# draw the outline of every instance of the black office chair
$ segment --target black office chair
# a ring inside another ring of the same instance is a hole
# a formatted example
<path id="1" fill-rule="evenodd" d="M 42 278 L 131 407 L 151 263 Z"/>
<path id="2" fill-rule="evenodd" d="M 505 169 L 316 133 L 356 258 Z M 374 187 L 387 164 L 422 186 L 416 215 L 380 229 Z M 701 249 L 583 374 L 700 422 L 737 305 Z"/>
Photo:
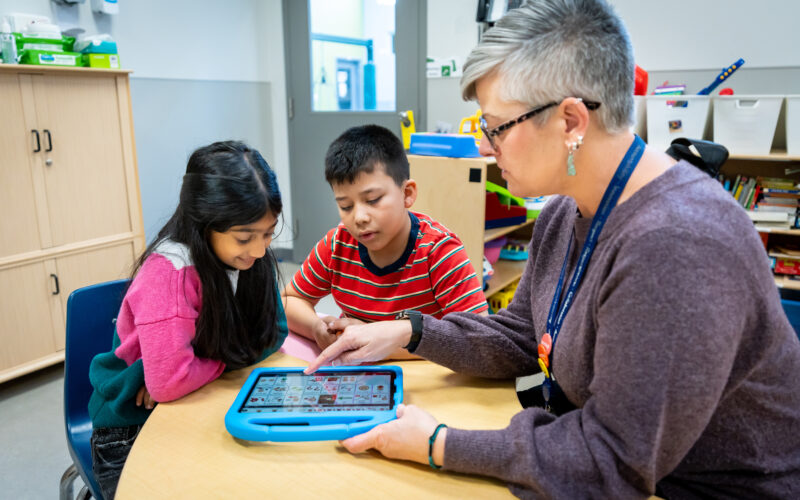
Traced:
<path id="1" fill-rule="evenodd" d="M 703 140 L 683 138 L 676 138 L 671 144 L 666 153 L 677 160 L 684 160 L 694 165 L 710 175 L 712 178 L 716 178 L 722 166 L 729 157 L 729 152 L 723 145 Z"/>

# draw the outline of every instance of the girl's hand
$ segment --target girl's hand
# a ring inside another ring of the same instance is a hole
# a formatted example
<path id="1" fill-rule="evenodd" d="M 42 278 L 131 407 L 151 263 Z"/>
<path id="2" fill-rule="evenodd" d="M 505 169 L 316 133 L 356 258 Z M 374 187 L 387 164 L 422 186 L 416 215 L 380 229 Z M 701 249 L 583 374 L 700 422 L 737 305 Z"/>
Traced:
<path id="1" fill-rule="evenodd" d="M 320 349 L 325 349 L 337 339 L 336 331 L 329 326 L 337 319 L 332 316 L 326 316 L 321 318 L 317 321 L 312 329 L 312 332 L 315 340 Z"/>
<path id="2" fill-rule="evenodd" d="M 388 458 L 414 461 L 424 464 L 428 464 L 428 440 L 438 425 L 437 420 L 427 412 L 413 405 L 400 405 L 397 409 L 398 419 L 375 427 L 366 433 L 341 441 L 342 445 L 351 453 L 358 453 L 374 448 Z M 441 466 L 444 458 L 444 446 L 447 428 L 443 428 L 439 431 L 434 447 L 433 459 L 435 464 Z"/>
<path id="3" fill-rule="evenodd" d="M 409 343 L 412 332 L 410 321 L 401 320 L 399 321 L 384 321 L 373 323 L 347 326 L 341 336 L 329 346 L 323 350 L 317 358 L 303 371 L 307 374 L 313 373 L 325 364 L 338 365 L 353 365 L 366 362 L 383 360 L 397 349 L 405 346 Z"/>
<path id="4" fill-rule="evenodd" d="M 144 384 L 137 392 L 135 401 L 137 406 L 141 406 L 144 404 L 145 408 L 149 410 L 154 408 L 156 401 L 152 399 Z"/>

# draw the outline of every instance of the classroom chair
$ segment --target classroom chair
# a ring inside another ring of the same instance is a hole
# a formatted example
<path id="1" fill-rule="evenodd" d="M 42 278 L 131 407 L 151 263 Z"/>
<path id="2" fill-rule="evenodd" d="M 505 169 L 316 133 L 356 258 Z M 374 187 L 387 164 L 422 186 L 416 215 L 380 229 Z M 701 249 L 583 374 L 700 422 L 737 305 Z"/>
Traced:
<path id="1" fill-rule="evenodd" d="M 791 324 L 800 339 L 800 291 L 798 290 L 780 288 L 779 290 L 781 297 L 781 303 L 786 314 Z"/>
<path id="2" fill-rule="evenodd" d="M 63 473 L 60 484 L 60 499 L 72 499 L 72 487 L 75 479 L 79 474 L 85 484 L 78 496 L 79 500 L 91 497 L 103 500 L 93 474 L 90 443 L 92 432 L 92 423 L 88 413 L 88 404 L 92 389 L 89 379 L 89 367 L 94 356 L 111 348 L 115 323 L 129 280 L 124 279 L 89 286 L 75 290 L 69 297 L 67 304 L 64 391 L 64 407 L 65 425 L 68 448 L 74 463 Z"/>

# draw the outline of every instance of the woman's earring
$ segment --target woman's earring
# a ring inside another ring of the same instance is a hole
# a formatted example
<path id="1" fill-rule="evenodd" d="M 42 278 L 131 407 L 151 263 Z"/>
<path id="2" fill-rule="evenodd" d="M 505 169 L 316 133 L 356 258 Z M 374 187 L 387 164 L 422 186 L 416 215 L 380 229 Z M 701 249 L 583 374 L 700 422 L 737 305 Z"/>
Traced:
<path id="1" fill-rule="evenodd" d="M 567 170 L 567 176 L 576 176 L 576 171 L 574 161 L 574 153 L 582 144 L 582 136 L 577 136 L 577 142 L 574 142 L 568 145 Z"/>

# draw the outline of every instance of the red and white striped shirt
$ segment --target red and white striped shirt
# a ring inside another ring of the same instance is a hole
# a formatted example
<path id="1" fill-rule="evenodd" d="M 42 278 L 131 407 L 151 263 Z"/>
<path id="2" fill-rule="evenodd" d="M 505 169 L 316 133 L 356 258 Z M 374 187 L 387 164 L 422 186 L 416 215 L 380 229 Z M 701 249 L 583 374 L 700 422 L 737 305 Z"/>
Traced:
<path id="1" fill-rule="evenodd" d="M 372 263 L 365 247 L 361 246 L 342 224 L 332 229 L 318 242 L 292 280 L 292 285 L 299 294 L 315 301 L 330 294 L 346 316 L 370 322 L 393 319 L 399 311 L 411 309 L 439 318 L 451 312 L 482 312 L 488 310 L 481 284 L 458 237 L 440 224 L 423 214 L 408 212 L 412 222 L 409 244 L 400 259 L 387 267 L 379 268 Z"/>

